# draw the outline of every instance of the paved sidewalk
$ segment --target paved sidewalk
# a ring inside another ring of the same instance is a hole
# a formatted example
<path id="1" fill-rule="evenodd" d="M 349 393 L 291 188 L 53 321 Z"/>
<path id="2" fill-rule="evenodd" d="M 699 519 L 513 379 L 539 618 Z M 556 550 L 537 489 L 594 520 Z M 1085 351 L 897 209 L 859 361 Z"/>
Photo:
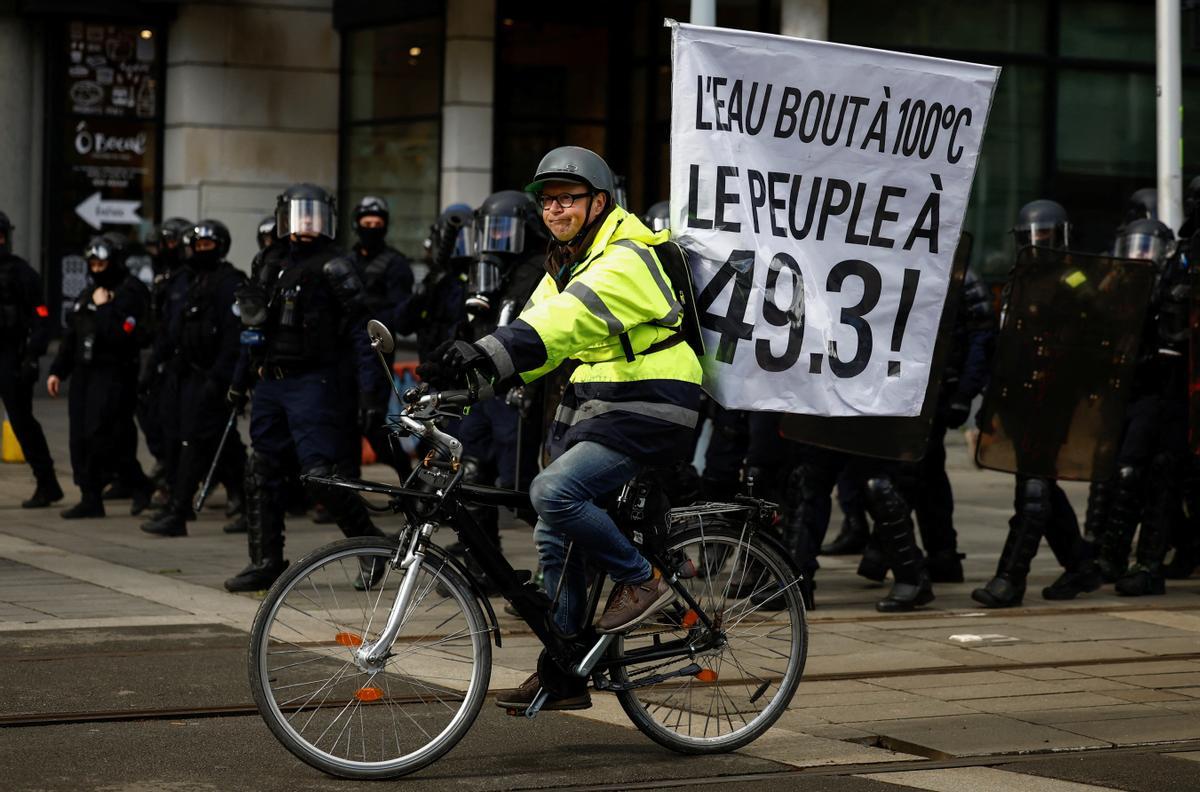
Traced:
<path id="1" fill-rule="evenodd" d="M 949 448 L 962 550 L 967 553 L 967 584 L 937 586 L 937 600 L 917 614 L 883 617 L 872 606 L 885 591 L 854 576 L 855 558 L 822 559 L 805 679 L 790 709 L 771 733 L 738 755 L 790 767 L 852 765 L 1163 744 L 1200 738 L 1200 580 L 1170 583 L 1166 597 L 1123 599 L 1106 590 L 1065 603 L 1043 602 L 1038 592 L 1058 574 L 1052 556 L 1045 547 L 1034 565 L 1025 607 L 1012 611 L 982 612 L 968 595 L 991 574 L 1003 539 L 1012 496 L 1012 477 L 972 468 L 960 443 Z M 57 632 L 79 641 L 89 627 L 106 634 L 207 625 L 235 635 L 247 632 L 258 602 L 254 596 L 226 594 L 220 583 L 247 563 L 244 537 L 223 534 L 220 491 L 184 538 L 162 539 L 143 534 L 123 503 L 114 504 L 106 520 L 62 521 L 54 510 L 29 511 L 18 508 L 33 486 L 26 466 L 0 465 L 0 631 L 11 645 L 32 645 Z M 1098 787 L 1038 785 L 1024 772 L 979 767 L 889 774 L 873 779 L 911 788 L 1061 790 Z M 526 628 L 496 606 L 505 635 L 503 648 L 496 651 L 492 688 L 516 684 L 533 668 L 539 647 Z M 287 554 L 293 560 L 338 536 L 336 529 L 300 519 L 288 523 Z M 515 566 L 535 564 L 530 530 L 515 522 L 504 531 L 503 544 Z M 39 399 L 36 406 L 55 449 L 65 449 L 65 404 Z M 631 730 L 615 699 L 597 695 L 595 707 L 569 717 Z M 1175 755 L 1170 762 L 1200 787 L 1200 763 Z M 1087 488 L 1069 484 L 1067 490 L 1081 516 Z M 75 494 L 61 453 L 58 466 L 70 501 Z M 0 693 L 0 709 L 12 713 L 17 702 Z M 385 477 L 381 467 L 365 473 Z"/>

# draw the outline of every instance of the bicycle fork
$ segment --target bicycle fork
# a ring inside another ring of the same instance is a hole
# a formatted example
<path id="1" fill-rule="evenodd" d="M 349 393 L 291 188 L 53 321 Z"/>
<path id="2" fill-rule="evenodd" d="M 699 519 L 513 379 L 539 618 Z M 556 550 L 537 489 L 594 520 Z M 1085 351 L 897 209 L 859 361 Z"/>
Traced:
<path id="1" fill-rule="evenodd" d="M 425 558 L 424 544 L 432 535 L 437 527 L 434 523 L 427 522 L 411 533 L 408 545 L 398 566 L 404 572 L 404 576 L 390 611 L 385 625 L 378 639 L 372 642 L 364 642 L 355 651 L 355 663 L 364 671 L 377 671 L 382 669 L 390 653 L 390 649 L 399 631 L 402 627 L 415 588 L 419 570 Z"/>

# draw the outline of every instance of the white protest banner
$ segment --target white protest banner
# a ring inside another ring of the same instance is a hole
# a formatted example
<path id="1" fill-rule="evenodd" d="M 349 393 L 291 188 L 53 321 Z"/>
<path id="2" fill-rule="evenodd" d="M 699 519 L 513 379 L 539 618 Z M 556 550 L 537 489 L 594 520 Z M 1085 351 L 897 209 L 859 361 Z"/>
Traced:
<path id="1" fill-rule="evenodd" d="M 836 416 L 865 415 L 913 416 L 920 413 L 941 312 L 999 68 L 759 33 L 669 23 L 673 30 L 671 161 L 671 226 L 676 239 L 695 254 L 693 273 L 706 343 L 705 388 L 725 407 Z"/>

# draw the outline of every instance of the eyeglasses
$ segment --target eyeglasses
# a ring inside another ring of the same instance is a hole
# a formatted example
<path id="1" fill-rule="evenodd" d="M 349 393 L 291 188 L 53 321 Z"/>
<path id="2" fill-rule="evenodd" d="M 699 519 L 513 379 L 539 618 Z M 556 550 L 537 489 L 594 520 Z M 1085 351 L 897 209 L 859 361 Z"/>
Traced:
<path id="1" fill-rule="evenodd" d="M 594 194 L 590 192 L 577 193 L 579 194 L 563 193 L 556 195 L 539 194 L 539 199 L 543 211 L 550 209 L 552 203 L 557 203 L 561 208 L 566 209 L 571 207 L 576 199 L 588 197 Z"/>

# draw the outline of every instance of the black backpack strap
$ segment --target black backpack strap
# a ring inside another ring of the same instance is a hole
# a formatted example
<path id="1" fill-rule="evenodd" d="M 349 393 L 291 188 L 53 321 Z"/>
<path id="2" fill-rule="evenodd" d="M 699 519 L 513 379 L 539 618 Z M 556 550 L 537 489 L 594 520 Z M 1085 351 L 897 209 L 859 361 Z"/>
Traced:
<path id="1" fill-rule="evenodd" d="M 635 358 L 630 338 L 627 332 L 623 332 L 619 334 L 619 340 L 627 362 L 634 362 Z"/>

